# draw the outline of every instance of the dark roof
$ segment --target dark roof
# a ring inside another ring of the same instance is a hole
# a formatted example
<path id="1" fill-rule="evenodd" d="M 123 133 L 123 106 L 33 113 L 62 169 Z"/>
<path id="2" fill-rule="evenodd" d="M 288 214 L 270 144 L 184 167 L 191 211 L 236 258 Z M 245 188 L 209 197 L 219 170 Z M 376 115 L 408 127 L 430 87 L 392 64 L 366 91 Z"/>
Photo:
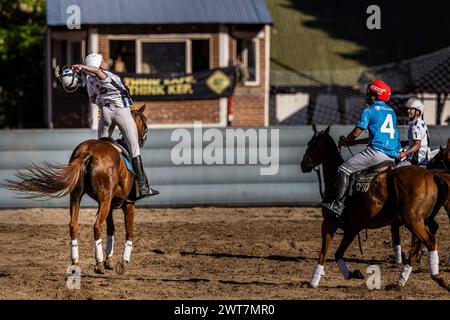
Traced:
<path id="1" fill-rule="evenodd" d="M 429 92 L 446 93 L 450 92 L 450 47 L 445 48 L 432 53 L 396 63 L 387 64 L 368 68 L 365 72 L 362 73 L 359 79 L 360 85 L 364 88 L 372 79 L 377 78 L 387 81 L 394 92 L 399 93 L 424 92 Z"/>
<path id="2" fill-rule="evenodd" d="M 65 13 L 69 5 L 78 5 L 81 10 L 81 24 L 168 24 L 201 23 L 248 24 L 272 24 L 272 19 L 264 0 L 47 0 L 47 25 L 65 25 L 70 14 Z"/>

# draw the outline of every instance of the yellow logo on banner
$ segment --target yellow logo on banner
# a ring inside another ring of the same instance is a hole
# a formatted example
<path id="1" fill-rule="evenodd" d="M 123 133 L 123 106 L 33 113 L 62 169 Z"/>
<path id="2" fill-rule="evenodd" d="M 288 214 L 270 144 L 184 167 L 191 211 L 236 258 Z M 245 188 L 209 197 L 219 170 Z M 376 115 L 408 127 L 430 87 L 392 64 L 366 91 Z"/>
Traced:
<path id="1" fill-rule="evenodd" d="M 219 70 L 215 72 L 207 79 L 206 83 L 209 88 L 217 94 L 219 94 L 219 95 L 228 88 L 231 82 L 227 75 L 222 72 L 222 71 Z"/>

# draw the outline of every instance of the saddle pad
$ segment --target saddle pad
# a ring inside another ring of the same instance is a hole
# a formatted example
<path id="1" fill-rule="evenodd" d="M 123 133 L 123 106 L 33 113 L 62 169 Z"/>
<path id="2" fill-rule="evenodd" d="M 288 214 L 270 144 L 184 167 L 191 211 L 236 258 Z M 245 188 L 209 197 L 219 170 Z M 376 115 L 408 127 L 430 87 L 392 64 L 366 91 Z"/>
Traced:
<path id="1" fill-rule="evenodd" d="M 100 138 L 99 140 L 105 141 L 111 144 L 119 153 L 121 157 L 124 161 L 128 171 L 129 171 L 135 178 L 136 174 L 131 163 L 128 151 L 125 145 L 122 140 L 115 140 L 109 137 L 110 138 Z"/>
<path id="2" fill-rule="evenodd" d="M 373 172 L 371 173 L 362 175 L 358 177 L 355 184 L 354 185 L 354 190 L 357 192 L 367 192 L 370 186 L 372 179 L 379 173 L 377 172 Z"/>
<path id="3" fill-rule="evenodd" d="M 135 173 L 132 165 L 128 158 L 124 156 L 125 155 L 121 152 L 120 151 L 120 155 L 124 161 L 128 171 L 134 176 L 136 175 Z"/>

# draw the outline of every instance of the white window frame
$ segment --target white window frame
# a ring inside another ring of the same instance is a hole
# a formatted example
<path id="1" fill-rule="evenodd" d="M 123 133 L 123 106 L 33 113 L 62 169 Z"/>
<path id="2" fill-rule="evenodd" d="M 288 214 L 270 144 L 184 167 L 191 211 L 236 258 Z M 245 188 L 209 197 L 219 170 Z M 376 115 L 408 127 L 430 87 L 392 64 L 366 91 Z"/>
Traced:
<path id="1" fill-rule="evenodd" d="M 254 33 L 243 31 L 234 31 L 233 36 L 235 37 L 236 43 L 234 47 L 234 57 L 237 57 L 237 42 L 242 40 L 246 40 L 251 41 L 255 44 L 255 56 L 256 54 L 255 61 L 255 81 L 245 81 L 244 86 L 260 86 L 260 63 L 261 59 L 260 54 L 260 38 L 264 38 L 265 33 L 262 31 L 256 34 Z M 243 49 L 243 55 L 242 59 L 245 67 L 248 67 L 248 49 Z"/>
<path id="2" fill-rule="evenodd" d="M 192 68 L 191 59 L 191 55 L 190 51 L 191 47 L 191 42 L 187 39 L 173 40 L 175 39 L 151 39 L 147 40 L 139 39 L 137 41 L 137 50 L 139 59 L 138 59 L 136 64 L 137 70 L 138 73 L 142 73 L 142 45 L 146 43 L 184 43 L 185 45 L 185 67 L 186 65 L 184 72 L 189 73 L 191 72 Z"/>
<path id="3" fill-rule="evenodd" d="M 259 86 L 260 84 L 260 54 L 259 43 L 259 39 L 255 38 L 249 40 L 254 43 L 255 47 L 255 80 L 251 81 L 246 81 L 243 83 L 247 86 Z M 248 69 L 248 50 L 244 48 L 243 55 L 243 60 L 244 64 Z"/>
<path id="4" fill-rule="evenodd" d="M 108 43 L 107 47 L 108 53 L 108 57 L 110 57 L 110 40 L 114 40 L 135 41 L 135 47 L 136 73 L 142 73 L 142 43 L 153 42 L 184 42 L 186 45 L 186 72 L 188 73 L 192 72 L 192 40 L 209 40 L 209 67 L 211 70 L 213 63 L 213 53 L 212 34 L 176 34 L 154 35 L 137 35 L 121 34 L 119 35 L 108 35 L 107 38 Z"/>

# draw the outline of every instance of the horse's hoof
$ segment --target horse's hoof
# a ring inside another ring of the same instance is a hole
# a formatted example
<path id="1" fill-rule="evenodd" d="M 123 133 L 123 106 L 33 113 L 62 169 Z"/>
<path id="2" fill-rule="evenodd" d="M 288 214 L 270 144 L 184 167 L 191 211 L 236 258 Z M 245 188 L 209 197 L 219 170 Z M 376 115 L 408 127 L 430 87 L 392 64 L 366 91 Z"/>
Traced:
<path id="1" fill-rule="evenodd" d="M 115 269 L 117 274 L 121 275 L 125 274 L 127 269 L 128 263 L 128 262 L 123 260 L 123 261 L 118 262 Z"/>
<path id="2" fill-rule="evenodd" d="M 105 274 L 105 271 L 103 263 L 97 263 L 95 267 L 94 268 L 94 272 L 98 274 Z"/>
<path id="3" fill-rule="evenodd" d="M 358 270 L 354 270 L 352 273 L 351 271 L 348 279 L 364 279 L 364 275 Z"/>
<path id="4" fill-rule="evenodd" d="M 397 283 L 390 283 L 392 284 L 388 284 L 385 288 L 386 291 L 398 291 L 403 287 Z"/>
<path id="5" fill-rule="evenodd" d="M 450 285 L 445 281 L 443 277 L 438 274 L 436 275 L 431 275 L 431 278 L 438 283 L 438 285 L 447 290 L 448 291 L 450 291 Z"/>
<path id="6" fill-rule="evenodd" d="M 114 270 L 113 261 L 111 257 L 109 257 L 105 260 L 104 265 L 105 269 L 110 270 Z"/>
<path id="7" fill-rule="evenodd" d="M 316 289 L 317 287 L 318 286 L 313 286 L 310 281 L 304 281 L 300 284 L 300 288 L 311 288 Z"/>

